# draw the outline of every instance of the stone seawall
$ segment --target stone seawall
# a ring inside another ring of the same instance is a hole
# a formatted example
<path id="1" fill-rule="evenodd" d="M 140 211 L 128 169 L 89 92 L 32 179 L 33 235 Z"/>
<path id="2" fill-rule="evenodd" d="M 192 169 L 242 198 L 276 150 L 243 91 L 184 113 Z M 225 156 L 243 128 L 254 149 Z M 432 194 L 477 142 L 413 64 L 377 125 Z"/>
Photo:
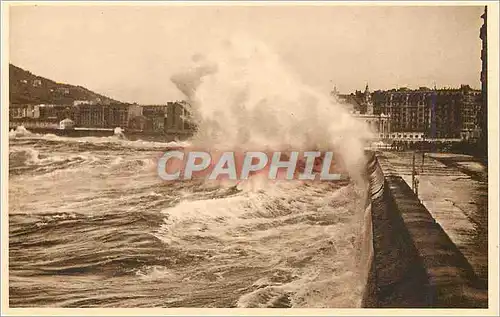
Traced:
<path id="1" fill-rule="evenodd" d="M 469 263 L 441 227 L 422 204 L 404 180 L 398 176 L 384 176 L 375 156 L 372 154 L 367 169 L 371 193 L 371 215 L 373 251 L 363 302 L 364 307 L 396 308 L 394 307 L 411 308 L 439 307 L 444 308 L 488 308 L 487 286 L 478 279 Z"/>

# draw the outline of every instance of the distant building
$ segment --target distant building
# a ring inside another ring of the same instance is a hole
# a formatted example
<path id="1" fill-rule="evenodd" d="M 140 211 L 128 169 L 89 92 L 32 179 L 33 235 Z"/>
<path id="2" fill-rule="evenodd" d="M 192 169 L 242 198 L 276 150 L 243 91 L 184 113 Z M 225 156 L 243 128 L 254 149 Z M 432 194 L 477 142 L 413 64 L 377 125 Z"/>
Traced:
<path id="1" fill-rule="evenodd" d="M 405 134 L 414 138 L 415 132 L 422 132 L 422 134 L 418 134 L 418 139 L 423 138 L 423 133 L 426 129 L 426 125 L 430 122 L 429 120 L 430 114 L 429 109 L 425 107 L 427 95 L 421 91 L 411 91 L 405 88 L 397 90 L 392 90 L 388 92 L 381 91 L 377 91 L 373 93 L 374 107 L 374 112 L 388 114 L 391 122 L 391 132 L 394 134 L 389 138 L 400 138 L 393 132 L 400 132 L 401 137 Z"/>
<path id="2" fill-rule="evenodd" d="M 374 105 L 372 99 L 372 95 L 367 84 L 364 92 L 357 91 L 355 94 L 345 95 L 339 94 L 335 87 L 332 93 L 333 97 L 342 104 L 347 105 L 350 109 L 352 116 L 365 122 L 368 126 L 371 132 L 375 134 L 376 138 L 381 139 L 386 139 L 391 137 L 391 127 L 390 116 L 384 113 L 374 114 Z"/>
<path id="3" fill-rule="evenodd" d="M 128 126 L 128 121 L 129 117 L 128 113 L 129 109 L 129 106 L 124 104 L 110 104 L 112 105 L 103 106 L 104 112 L 105 126 L 110 128 L 121 127 L 123 128 Z"/>
<path id="4" fill-rule="evenodd" d="M 354 92 L 356 93 L 346 94 L 340 94 L 337 90 L 335 86 L 334 85 L 333 91 L 332 89 L 331 95 L 334 99 L 342 104 L 348 108 L 351 112 L 355 113 L 356 112 L 363 113 L 367 112 L 363 105 L 364 99 L 364 95 L 359 91 Z"/>
<path id="5" fill-rule="evenodd" d="M 142 106 L 136 104 L 132 104 L 128 106 L 129 110 L 128 111 L 128 118 L 129 122 L 132 118 L 139 116 L 142 116 L 143 114 L 143 110 Z"/>
<path id="6" fill-rule="evenodd" d="M 9 118 L 13 126 L 17 123 L 29 122 L 32 127 L 43 127 L 50 126 L 57 129 L 65 129 L 71 126 L 83 128 L 113 128 L 120 127 L 140 131 L 157 133 L 161 134 L 166 133 L 184 134 L 192 132 L 193 128 L 187 119 L 189 116 L 186 102 L 170 102 L 165 105 L 144 105 L 115 103 L 111 104 L 98 104 L 91 101 L 79 100 L 70 105 L 64 105 L 42 104 L 38 105 L 18 104 L 11 104 L 9 108 Z"/>
<path id="7" fill-rule="evenodd" d="M 167 109 L 167 118 L 166 122 L 165 131 L 169 133 L 192 133 L 195 128 L 190 122 L 189 105 L 184 101 L 178 101 L 174 102 L 169 102 Z"/>
<path id="8" fill-rule="evenodd" d="M 166 116 L 168 105 L 146 105 L 142 107 L 142 115 L 148 119 L 146 127 L 147 131 L 158 133 L 165 133 L 165 126 Z"/>
<path id="9" fill-rule="evenodd" d="M 142 108 L 142 115 L 146 116 L 147 117 L 156 117 L 160 116 L 165 117 L 168 105 L 164 104 L 166 105 L 143 105 Z"/>
<path id="10" fill-rule="evenodd" d="M 460 116 L 461 125 L 460 130 L 460 138 L 467 140 L 472 140 L 476 141 L 480 139 L 482 134 L 482 107 L 483 97 L 481 91 L 470 89 L 470 86 L 462 86 L 462 99 L 458 102 L 461 103 Z"/>
<path id="11" fill-rule="evenodd" d="M 52 116 L 50 117 L 42 117 L 40 111 L 43 107 L 41 105 L 19 104 L 14 104 L 9 106 L 9 128 L 15 128 L 18 126 L 23 126 L 28 129 L 39 128 L 47 128 L 54 129 L 58 128 L 58 119 Z"/>
<path id="12" fill-rule="evenodd" d="M 9 118 L 10 120 L 15 119 L 27 118 L 28 107 L 28 105 L 21 105 L 15 104 L 17 105 L 11 105 L 9 108 Z"/>
<path id="13" fill-rule="evenodd" d="M 473 89 L 467 85 L 463 85 L 458 89 L 431 89 L 423 86 L 415 90 L 404 88 L 381 91 L 370 92 L 367 85 L 364 92 L 358 91 L 349 95 L 339 95 L 335 88 L 332 93 L 341 103 L 349 104 L 353 110 L 353 115 L 367 122 L 373 132 L 377 133 L 380 139 L 392 139 L 410 141 L 419 141 L 433 139 L 450 139 L 477 140 L 481 134 L 481 117 L 482 101 L 481 92 Z"/>
<path id="14" fill-rule="evenodd" d="M 81 127 L 92 128 L 102 128 L 107 127 L 104 117 L 104 109 L 102 105 L 90 104 L 82 104 L 78 106 L 79 110 L 78 120 L 76 122 L 77 126 Z"/>
<path id="15" fill-rule="evenodd" d="M 374 107 L 370 90 L 369 91 L 368 83 L 365 88 L 364 95 L 364 103 L 366 106 L 366 114 L 369 115 L 373 115 L 374 113 Z"/>
<path id="16" fill-rule="evenodd" d="M 39 105 L 38 105 L 40 113 L 40 118 L 43 119 L 55 119 L 59 120 L 59 118 L 57 118 L 63 115 L 59 113 L 62 107 L 51 104 L 41 104 Z"/>
<path id="17" fill-rule="evenodd" d="M 66 118 L 71 118 L 73 121 L 75 117 L 75 110 L 76 110 L 73 106 L 69 105 L 59 105 L 45 104 L 41 104 L 36 106 L 38 110 L 40 119 L 51 119 L 60 121 Z"/>
<path id="18" fill-rule="evenodd" d="M 72 120 L 68 118 L 65 119 L 61 121 L 60 121 L 59 125 L 59 129 L 64 129 L 62 130 L 69 129 L 73 129 L 75 125 L 75 122 Z"/>
<path id="19" fill-rule="evenodd" d="M 128 125 L 129 130 L 141 131 L 145 131 L 152 130 L 152 126 L 153 126 L 152 120 L 142 115 L 138 115 L 140 116 L 135 116 L 130 119 Z"/>
<path id="20" fill-rule="evenodd" d="M 487 61 L 488 57 L 487 50 L 487 7 L 485 6 L 484 12 L 481 17 L 483 20 L 483 24 L 480 29 L 480 38 L 482 42 L 481 57 L 482 63 L 481 78 L 481 88 L 482 102 L 480 114 L 480 118 L 479 125 L 482 132 L 480 141 L 483 153 L 487 158 L 488 150 L 488 137 L 487 133 L 488 129 L 488 91 L 487 87 L 488 71 Z"/>
<path id="21" fill-rule="evenodd" d="M 34 80 L 33 81 L 33 87 L 40 87 L 42 86 L 42 82 L 41 79 L 36 79 Z"/>
<path id="22" fill-rule="evenodd" d="M 89 128 L 113 128 L 120 127 L 124 128 L 128 126 L 129 116 L 128 112 L 129 108 L 127 104 L 111 104 L 107 105 L 97 104 L 80 104 L 78 107 L 78 114 L 76 122 L 77 126 Z"/>
<path id="23" fill-rule="evenodd" d="M 155 117 L 151 118 L 152 126 L 152 131 L 157 132 L 164 132 L 165 130 L 165 119 L 164 115 L 163 117 L 157 116 L 159 117 Z"/>
<path id="24" fill-rule="evenodd" d="M 134 130 L 139 130 L 147 132 L 175 134 L 184 134 L 193 132 L 193 128 L 188 119 L 189 117 L 187 107 L 187 103 L 183 101 L 178 101 L 174 102 L 169 102 L 163 105 L 129 105 L 129 121 L 128 128 Z"/>
<path id="25" fill-rule="evenodd" d="M 377 91 L 373 93 L 374 109 L 374 114 L 389 114 L 392 132 L 410 136 L 410 140 L 417 135 L 419 140 L 423 138 L 432 139 L 477 139 L 480 134 L 480 128 L 478 120 L 481 104 L 480 92 L 471 88 L 466 84 L 457 89 L 431 89 L 424 87 L 414 90 L 403 88 L 386 91 Z"/>
<path id="26" fill-rule="evenodd" d="M 27 104 L 16 104 L 9 107 L 9 118 L 12 119 L 27 118 L 44 120 L 48 119 L 61 120 L 67 117 L 72 117 L 72 107 L 67 105 L 61 105 L 41 104 L 37 105 Z"/>

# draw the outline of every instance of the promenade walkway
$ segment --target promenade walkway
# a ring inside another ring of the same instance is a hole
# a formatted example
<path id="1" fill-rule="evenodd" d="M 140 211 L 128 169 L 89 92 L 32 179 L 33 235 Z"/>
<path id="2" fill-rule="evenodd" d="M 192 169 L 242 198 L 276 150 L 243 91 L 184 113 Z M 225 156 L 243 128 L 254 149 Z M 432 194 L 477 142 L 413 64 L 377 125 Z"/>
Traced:
<path id="1" fill-rule="evenodd" d="M 465 256 L 481 280 L 487 283 L 488 275 L 488 195 L 487 172 L 481 164 L 477 163 L 469 156 L 463 155 L 426 153 L 422 163 L 422 153 L 415 153 L 415 166 L 419 175 L 418 196 L 422 203 L 429 211 Z M 412 168 L 413 152 L 382 152 L 377 156 L 385 175 L 400 175 L 411 188 L 412 184 Z"/>

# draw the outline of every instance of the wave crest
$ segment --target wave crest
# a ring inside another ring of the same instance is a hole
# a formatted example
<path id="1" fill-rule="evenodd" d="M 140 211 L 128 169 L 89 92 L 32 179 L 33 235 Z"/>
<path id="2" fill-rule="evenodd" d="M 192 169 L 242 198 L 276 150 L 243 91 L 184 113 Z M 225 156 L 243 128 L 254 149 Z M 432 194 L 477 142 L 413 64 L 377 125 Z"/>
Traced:
<path id="1" fill-rule="evenodd" d="M 173 76 L 172 80 L 189 99 L 192 118 L 198 129 L 192 140 L 193 147 L 211 150 L 267 151 L 285 151 L 289 150 L 302 151 L 318 150 L 323 151 L 334 151 L 340 155 L 352 177 L 361 179 L 361 172 L 364 166 L 364 148 L 367 142 L 372 136 L 366 124 L 352 117 L 346 108 L 329 97 L 306 85 L 282 62 L 279 56 L 263 43 L 246 37 L 236 37 L 224 42 L 210 53 L 202 58 L 193 59 L 193 65 L 185 71 Z"/>

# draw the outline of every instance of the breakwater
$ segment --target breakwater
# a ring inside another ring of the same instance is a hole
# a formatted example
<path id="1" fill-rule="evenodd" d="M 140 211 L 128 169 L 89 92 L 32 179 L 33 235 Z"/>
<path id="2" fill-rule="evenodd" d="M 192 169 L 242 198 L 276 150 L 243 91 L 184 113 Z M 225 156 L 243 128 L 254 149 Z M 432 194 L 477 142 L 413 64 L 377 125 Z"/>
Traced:
<path id="1" fill-rule="evenodd" d="M 487 285 L 478 278 L 464 256 L 406 183 L 399 175 L 384 176 L 375 154 L 369 153 L 371 158 L 367 168 L 371 197 L 371 233 L 373 245 L 363 303 L 364 307 L 408 307 L 421 308 L 430 307 L 453 308 L 488 308 L 487 295 Z"/>

